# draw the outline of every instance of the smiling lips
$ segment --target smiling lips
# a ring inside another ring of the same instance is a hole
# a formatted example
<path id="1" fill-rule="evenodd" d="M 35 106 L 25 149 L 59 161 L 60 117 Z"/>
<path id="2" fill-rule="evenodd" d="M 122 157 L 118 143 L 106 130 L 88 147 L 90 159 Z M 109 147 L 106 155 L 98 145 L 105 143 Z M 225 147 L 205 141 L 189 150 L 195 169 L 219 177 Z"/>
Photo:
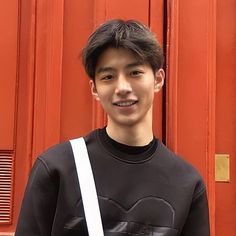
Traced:
<path id="1" fill-rule="evenodd" d="M 131 101 L 118 101 L 113 103 L 113 105 L 119 106 L 120 107 L 128 107 L 133 105 L 137 103 L 139 101 L 133 100 Z"/>

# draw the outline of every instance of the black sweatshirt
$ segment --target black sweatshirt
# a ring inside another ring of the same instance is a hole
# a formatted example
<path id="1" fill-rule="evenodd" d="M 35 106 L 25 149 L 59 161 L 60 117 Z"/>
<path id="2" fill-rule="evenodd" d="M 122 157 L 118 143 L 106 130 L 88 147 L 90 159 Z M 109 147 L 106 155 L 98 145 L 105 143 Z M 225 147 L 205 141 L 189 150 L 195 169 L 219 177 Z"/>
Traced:
<path id="1" fill-rule="evenodd" d="M 154 138 L 149 145 L 142 147 L 132 147 L 118 143 L 108 137 L 104 128 L 91 132 L 85 139 L 96 184 L 105 236 L 209 236 L 208 206 L 205 186 L 201 177 L 195 169 L 168 149 L 158 140 Z M 66 142 L 51 148 L 38 157 L 31 172 L 22 205 L 15 236 L 88 236 L 74 158 L 70 143 Z"/>

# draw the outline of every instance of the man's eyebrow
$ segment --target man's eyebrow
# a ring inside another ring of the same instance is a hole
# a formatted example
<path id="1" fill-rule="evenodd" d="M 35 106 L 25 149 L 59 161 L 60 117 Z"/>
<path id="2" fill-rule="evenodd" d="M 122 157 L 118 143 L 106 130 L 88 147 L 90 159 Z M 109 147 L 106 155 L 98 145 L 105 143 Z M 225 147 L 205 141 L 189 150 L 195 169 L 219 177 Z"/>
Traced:
<path id="1" fill-rule="evenodd" d="M 98 73 L 109 72 L 113 72 L 116 70 L 114 68 L 110 67 L 101 67 L 95 72 Z"/>

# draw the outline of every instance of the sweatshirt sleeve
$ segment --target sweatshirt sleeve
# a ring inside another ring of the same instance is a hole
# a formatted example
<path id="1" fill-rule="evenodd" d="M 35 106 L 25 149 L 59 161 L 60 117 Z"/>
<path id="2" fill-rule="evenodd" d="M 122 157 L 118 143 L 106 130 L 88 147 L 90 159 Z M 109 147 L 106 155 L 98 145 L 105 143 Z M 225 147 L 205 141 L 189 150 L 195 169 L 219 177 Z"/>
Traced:
<path id="1" fill-rule="evenodd" d="M 15 236 L 33 236 L 50 236 L 55 212 L 57 195 L 57 187 L 55 182 L 50 174 L 46 164 L 39 157 L 36 161 L 33 167 L 28 181 L 23 200 L 16 230 Z"/>
<path id="2" fill-rule="evenodd" d="M 198 196 L 194 198 L 187 218 L 181 234 L 181 236 L 210 236 L 209 218 L 208 203 L 205 187 L 198 195 Z"/>

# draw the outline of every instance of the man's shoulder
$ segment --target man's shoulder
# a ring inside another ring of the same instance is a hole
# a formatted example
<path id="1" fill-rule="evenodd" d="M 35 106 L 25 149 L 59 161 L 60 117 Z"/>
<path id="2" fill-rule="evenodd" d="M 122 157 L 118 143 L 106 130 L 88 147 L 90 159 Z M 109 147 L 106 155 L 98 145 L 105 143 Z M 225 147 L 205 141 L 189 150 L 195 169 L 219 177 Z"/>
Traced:
<path id="1" fill-rule="evenodd" d="M 62 157 L 63 157 L 67 156 L 71 154 L 71 149 L 69 140 L 54 145 L 50 147 L 43 152 L 39 155 L 39 158 L 42 159 L 46 161 L 57 161 L 53 159 L 56 159 Z"/>
<path id="2" fill-rule="evenodd" d="M 44 164 L 51 168 L 64 168 L 69 165 L 74 165 L 74 157 L 72 149 L 70 142 L 70 140 L 69 140 L 56 144 L 50 147 L 40 154 L 38 158 L 40 161 L 44 162 Z M 83 137 L 85 140 L 87 142 L 85 143 L 90 142 L 96 131 L 93 131 Z"/>
<path id="3" fill-rule="evenodd" d="M 166 171 L 170 174 L 169 175 L 178 181 L 186 182 L 191 181 L 198 183 L 199 182 L 203 182 L 203 181 L 198 169 L 191 163 L 183 157 L 180 155 L 175 153 L 163 144 L 161 142 L 159 149 L 159 153 L 161 160 L 162 158 L 162 165 L 166 167 Z"/>

